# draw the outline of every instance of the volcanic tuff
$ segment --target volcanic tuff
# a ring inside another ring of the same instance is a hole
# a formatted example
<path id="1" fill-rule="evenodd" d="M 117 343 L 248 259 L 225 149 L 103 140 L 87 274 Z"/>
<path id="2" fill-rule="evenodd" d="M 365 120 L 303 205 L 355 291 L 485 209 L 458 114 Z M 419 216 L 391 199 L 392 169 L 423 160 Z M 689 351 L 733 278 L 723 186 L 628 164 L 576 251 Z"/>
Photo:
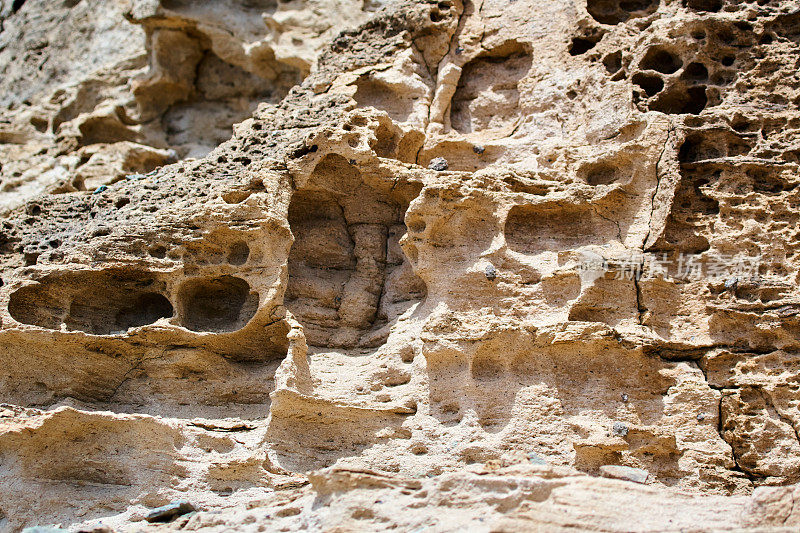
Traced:
<path id="1" fill-rule="evenodd" d="M 563 531 L 796 530 L 800 524 L 800 76 L 800 2 L 785 0 L 518 0 L 377 2 L 349 0 L 1 0 L 0 22 L 0 530 L 56 524 L 74 531 L 240 530 Z M 144 520 L 153 508 L 185 500 L 197 509 L 165 525 Z"/>

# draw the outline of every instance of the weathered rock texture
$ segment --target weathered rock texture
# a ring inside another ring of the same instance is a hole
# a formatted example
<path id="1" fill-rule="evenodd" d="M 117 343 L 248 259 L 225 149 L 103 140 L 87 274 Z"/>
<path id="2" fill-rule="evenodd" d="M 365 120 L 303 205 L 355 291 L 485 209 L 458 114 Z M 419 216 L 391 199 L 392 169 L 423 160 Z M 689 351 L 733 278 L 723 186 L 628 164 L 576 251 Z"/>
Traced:
<path id="1" fill-rule="evenodd" d="M 0 226 L 0 526 L 11 531 L 38 524 L 61 524 L 83 532 L 104 523 L 118 530 L 398 530 L 567 531 L 797 530 L 800 525 L 800 247 L 800 80 L 800 4 L 787 0 L 398 1 L 382 6 L 352 1 L 26 1 L 1 4 L 0 155 L 4 217 Z M 200 510 L 166 526 L 144 522 L 148 509 L 186 499 Z"/>
<path id="2" fill-rule="evenodd" d="M 0 104 L 5 111 L 0 123 L 2 199 L 0 213 L 7 212 L 39 192 L 62 193 L 93 189 L 119 181 L 131 173 L 145 173 L 178 159 L 203 156 L 231 136 L 231 126 L 249 117 L 259 102 L 278 102 L 310 72 L 318 51 L 343 25 L 364 21 L 375 6 L 355 0 L 289 2 L 274 0 L 57 0 L 4 1 L 0 17 Z"/>

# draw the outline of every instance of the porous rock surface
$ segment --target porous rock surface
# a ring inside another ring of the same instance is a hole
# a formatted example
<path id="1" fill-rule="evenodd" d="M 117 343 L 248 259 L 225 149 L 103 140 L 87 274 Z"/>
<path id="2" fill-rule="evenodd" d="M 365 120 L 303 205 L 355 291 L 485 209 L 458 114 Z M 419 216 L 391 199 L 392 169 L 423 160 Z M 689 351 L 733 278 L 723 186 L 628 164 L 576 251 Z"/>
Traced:
<path id="1" fill-rule="evenodd" d="M 786 0 L 490 0 L 396 1 L 382 5 L 344 1 L 26 1 L 3 2 L 0 11 L 0 152 L 3 218 L 0 227 L 0 528 L 58 524 L 76 531 L 238 530 L 627 531 L 796 531 L 800 524 L 800 299 L 798 272 L 800 129 L 800 3 Z M 151 509 L 186 499 L 198 510 L 161 525 L 144 521 Z"/>

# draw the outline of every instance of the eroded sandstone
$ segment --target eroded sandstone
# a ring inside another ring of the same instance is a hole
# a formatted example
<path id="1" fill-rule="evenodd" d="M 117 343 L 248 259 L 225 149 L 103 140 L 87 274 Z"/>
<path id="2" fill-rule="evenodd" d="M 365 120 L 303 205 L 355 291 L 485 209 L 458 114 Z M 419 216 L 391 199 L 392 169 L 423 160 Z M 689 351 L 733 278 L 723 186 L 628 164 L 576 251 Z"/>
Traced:
<path id="1" fill-rule="evenodd" d="M 76 54 L 62 57 L 65 78 L 46 86 L 29 58 L 4 67 L 8 81 L 0 147 L 3 177 L 0 308 L 0 418 L 0 519 L 8 530 L 57 522 L 78 529 L 104 523 L 122 531 L 168 528 L 144 522 L 149 509 L 187 499 L 201 511 L 175 519 L 188 530 L 402 529 L 551 530 L 796 530 L 800 462 L 797 315 L 797 84 L 794 75 L 800 25 L 795 1 L 641 1 L 396 2 L 383 7 L 342 2 L 134 2 L 93 12 L 90 0 L 46 11 L 31 0 L 18 9 L 2 7 L 3 55 L 19 54 L 9 35 L 43 35 Z M 126 35 L 95 73 L 68 63 L 86 43 L 64 43 L 47 19 L 98 28 L 100 40 Z M 55 63 L 60 49 L 45 43 L 42 54 Z"/>

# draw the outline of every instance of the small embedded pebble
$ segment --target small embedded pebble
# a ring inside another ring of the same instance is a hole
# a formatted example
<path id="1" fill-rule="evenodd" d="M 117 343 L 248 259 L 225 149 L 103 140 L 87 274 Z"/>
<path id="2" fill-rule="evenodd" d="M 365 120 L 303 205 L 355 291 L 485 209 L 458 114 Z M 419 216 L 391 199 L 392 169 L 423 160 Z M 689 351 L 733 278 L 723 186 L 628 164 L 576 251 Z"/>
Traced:
<path id="1" fill-rule="evenodd" d="M 732 277 L 727 279 L 726 279 L 724 283 L 724 289 L 729 290 L 736 287 L 738 283 L 738 277 Z"/>
<path id="2" fill-rule="evenodd" d="M 623 423 L 619 422 L 614 422 L 612 429 L 612 433 L 617 436 L 625 436 L 628 434 L 629 430 L 627 425 Z"/>
<path id="3" fill-rule="evenodd" d="M 442 157 L 438 157 L 431 160 L 428 166 L 429 169 L 437 171 L 444 171 L 448 169 L 448 161 Z"/>
<path id="4" fill-rule="evenodd" d="M 528 458 L 531 463 L 537 465 L 546 465 L 547 461 L 534 452 L 529 452 L 528 454 Z"/>
<path id="5" fill-rule="evenodd" d="M 624 393 L 622 393 L 621 396 L 621 398 L 623 402 L 627 402 L 629 401 L 629 397 L 628 394 Z"/>
<path id="6" fill-rule="evenodd" d="M 495 280 L 497 276 L 496 268 L 491 264 L 490 264 L 485 267 L 485 268 L 484 272 L 487 279 L 491 281 Z"/>
<path id="7" fill-rule="evenodd" d="M 96 188 L 93 194 L 99 194 L 107 190 L 109 188 L 105 185 L 102 185 Z"/>
<path id="8" fill-rule="evenodd" d="M 167 522 L 177 517 L 197 510 L 189 501 L 177 501 L 151 510 L 145 517 L 146 521 L 150 523 L 159 522 Z"/>
<path id="9" fill-rule="evenodd" d="M 481 145 L 474 145 L 473 148 L 473 152 L 480 155 L 481 153 L 482 155 L 485 151 L 485 147 Z"/>
<path id="10" fill-rule="evenodd" d="M 698 421 L 702 421 L 705 420 L 706 416 L 704 413 L 698 413 L 696 417 Z"/>

